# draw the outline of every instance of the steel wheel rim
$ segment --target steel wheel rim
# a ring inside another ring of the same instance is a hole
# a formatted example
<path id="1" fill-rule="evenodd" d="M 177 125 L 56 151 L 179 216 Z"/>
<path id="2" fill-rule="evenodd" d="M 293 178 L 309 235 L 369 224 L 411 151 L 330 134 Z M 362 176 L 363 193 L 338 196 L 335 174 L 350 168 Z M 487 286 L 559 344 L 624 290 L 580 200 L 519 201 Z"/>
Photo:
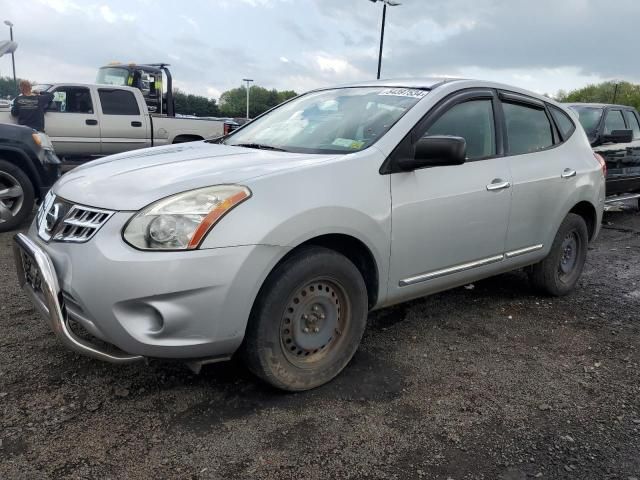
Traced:
<path id="1" fill-rule="evenodd" d="M 283 352 L 288 361 L 297 367 L 306 368 L 315 367 L 331 358 L 333 353 L 337 351 L 342 343 L 345 331 L 350 321 L 350 304 L 344 288 L 340 283 L 333 279 L 322 277 L 305 283 L 302 287 L 297 288 L 289 300 L 282 316 L 280 331 L 280 340 Z"/>
<path id="2" fill-rule="evenodd" d="M 24 201 L 24 192 L 18 180 L 13 176 L 6 172 L 0 171 L 0 223 L 6 222 L 17 215 L 21 209 Z"/>
<path id="3" fill-rule="evenodd" d="M 580 242 L 576 231 L 571 231 L 564 239 L 561 246 L 561 254 L 558 269 L 560 276 L 568 276 L 573 272 L 578 262 L 578 253 Z"/>

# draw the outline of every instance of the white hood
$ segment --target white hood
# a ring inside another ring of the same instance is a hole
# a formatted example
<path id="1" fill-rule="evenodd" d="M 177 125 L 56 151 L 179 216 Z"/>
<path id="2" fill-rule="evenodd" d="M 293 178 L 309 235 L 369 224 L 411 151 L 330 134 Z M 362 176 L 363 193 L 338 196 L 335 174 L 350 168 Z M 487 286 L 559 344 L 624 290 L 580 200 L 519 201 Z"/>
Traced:
<path id="1" fill-rule="evenodd" d="M 301 154 L 243 148 L 203 142 L 193 142 L 176 145 L 139 150 L 111 156 L 90 162 L 73 170 L 62 177 L 52 189 L 55 194 L 70 201 L 90 206 L 115 210 L 138 210 L 155 201 L 173 194 L 202 187 L 223 184 L 240 183 L 249 179 L 284 170 L 329 160 L 333 156 L 325 155 Z"/>

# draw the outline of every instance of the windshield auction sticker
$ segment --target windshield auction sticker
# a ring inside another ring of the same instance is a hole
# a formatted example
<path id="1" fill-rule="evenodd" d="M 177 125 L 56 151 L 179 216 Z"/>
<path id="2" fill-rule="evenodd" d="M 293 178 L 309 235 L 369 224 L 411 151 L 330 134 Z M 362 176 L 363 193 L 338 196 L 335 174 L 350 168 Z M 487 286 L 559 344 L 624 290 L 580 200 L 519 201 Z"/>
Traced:
<path id="1" fill-rule="evenodd" d="M 417 98 L 421 98 L 425 96 L 428 92 L 426 90 L 403 88 L 391 88 L 382 91 L 378 95 L 399 96 Z"/>
<path id="2" fill-rule="evenodd" d="M 332 143 L 332 145 L 348 148 L 353 149 L 357 149 L 361 148 L 364 144 L 364 142 L 351 139 L 340 138 L 336 138 Z"/>

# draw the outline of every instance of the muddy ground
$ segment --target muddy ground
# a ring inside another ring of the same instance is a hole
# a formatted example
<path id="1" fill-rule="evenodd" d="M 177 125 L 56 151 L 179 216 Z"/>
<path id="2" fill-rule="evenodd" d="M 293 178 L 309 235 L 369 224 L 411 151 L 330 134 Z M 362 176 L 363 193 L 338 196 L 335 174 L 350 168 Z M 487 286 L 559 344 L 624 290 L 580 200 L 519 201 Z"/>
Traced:
<path id="1" fill-rule="evenodd" d="M 632 479 L 640 477 L 640 214 L 636 211 L 606 213 L 604 231 L 589 253 L 588 264 L 576 293 L 559 300 L 534 294 L 522 272 L 509 274 L 370 315 L 370 325 L 358 354 L 340 377 L 317 391 L 286 395 L 259 384 L 236 362 L 207 367 L 196 377 L 180 364 L 156 362 L 119 367 L 80 357 L 61 346 L 18 289 L 10 249 L 12 234 L 0 236 L 0 478 L 227 479 L 331 479 L 335 478 L 428 479 Z"/>

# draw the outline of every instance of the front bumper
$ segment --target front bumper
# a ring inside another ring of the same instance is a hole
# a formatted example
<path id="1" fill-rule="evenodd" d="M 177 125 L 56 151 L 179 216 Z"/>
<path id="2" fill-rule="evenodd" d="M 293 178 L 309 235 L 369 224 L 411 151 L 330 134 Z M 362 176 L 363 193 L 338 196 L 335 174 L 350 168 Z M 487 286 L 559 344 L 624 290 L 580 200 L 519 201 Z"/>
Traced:
<path id="1" fill-rule="evenodd" d="M 64 344 L 76 351 L 103 360 L 119 362 L 134 361 L 144 357 L 183 359 L 228 358 L 241 345 L 252 305 L 262 283 L 273 267 L 286 252 L 288 248 L 263 245 L 252 245 L 178 252 L 143 252 L 130 247 L 121 239 L 121 229 L 132 214 L 117 211 L 90 241 L 83 243 L 45 242 L 39 237 L 33 224 L 27 235 L 16 236 L 16 260 L 20 282 L 34 304 L 44 315 Z M 21 256 L 20 249 L 34 258 L 34 264 L 42 273 L 42 287 L 38 293 L 30 283 Z M 79 339 L 69 328 L 70 320 L 80 325 L 93 336 L 117 348 L 114 352 Z"/>
<path id="2" fill-rule="evenodd" d="M 29 296 L 32 302 L 45 318 L 56 335 L 65 346 L 77 352 L 97 359 L 115 363 L 129 363 L 143 360 L 143 356 L 130 355 L 123 352 L 113 351 L 99 347 L 79 337 L 73 333 L 69 324 L 68 317 L 64 312 L 62 296 L 54 266 L 47 254 L 24 234 L 17 234 L 15 238 L 14 253 L 19 283 Z"/>

